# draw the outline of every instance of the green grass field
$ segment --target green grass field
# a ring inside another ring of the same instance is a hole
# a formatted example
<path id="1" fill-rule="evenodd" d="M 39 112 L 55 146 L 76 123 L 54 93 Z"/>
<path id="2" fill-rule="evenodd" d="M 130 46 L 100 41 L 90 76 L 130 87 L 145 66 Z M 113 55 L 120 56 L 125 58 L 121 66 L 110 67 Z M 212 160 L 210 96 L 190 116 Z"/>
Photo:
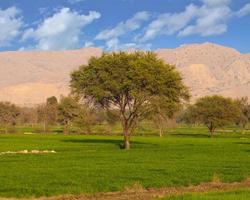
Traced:
<path id="1" fill-rule="evenodd" d="M 228 192 L 213 192 L 202 194 L 197 194 L 193 193 L 193 194 L 180 195 L 163 198 L 159 199 L 160 200 L 249 200 L 250 198 L 250 189 L 242 189 L 240 190 L 236 190 Z"/>
<path id="2" fill-rule="evenodd" d="M 125 187 L 139 184 L 146 188 L 156 188 L 172 186 L 179 186 L 196 185 L 202 182 L 210 182 L 215 174 L 223 182 L 231 182 L 243 180 L 250 176 L 250 139 L 249 134 L 242 135 L 238 133 L 233 133 L 221 134 L 214 138 L 209 138 L 204 128 L 194 128 L 190 130 L 189 128 L 180 128 L 170 132 L 165 138 L 153 137 L 142 137 L 140 136 L 132 137 L 132 149 L 128 151 L 120 149 L 122 142 L 122 137 L 118 136 L 71 136 L 38 134 L 32 135 L 24 135 L 20 134 L 12 135 L 0 135 L 0 152 L 37 149 L 40 150 L 55 150 L 57 154 L 30 154 L 0 155 L 0 197 L 14 197 L 49 196 L 65 194 L 73 194 L 118 191 L 123 190 Z"/>
<path id="3" fill-rule="evenodd" d="M 121 127 L 120 123 L 117 123 L 112 126 L 105 124 L 100 124 L 91 126 L 90 133 L 86 133 L 86 130 L 79 130 L 79 128 L 71 127 L 71 133 L 77 135 L 81 134 L 100 135 L 121 135 L 122 131 L 122 127 Z M 163 131 L 165 135 L 170 135 L 168 134 L 179 136 L 193 136 L 191 135 L 207 137 L 209 136 L 208 129 L 203 126 L 197 126 L 179 125 L 172 128 L 167 128 Z M 141 136 L 158 136 L 158 131 L 154 125 L 149 121 L 144 121 L 139 123 L 137 128 L 134 133 L 134 135 Z M 44 134 L 43 129 L 43 125 L 39 124 L 34 125 L 24 126 L 9 127 L 9 133 L 15 134 L 32 133 L 39 133 Z M 236 126 L 232 126 L 225 129 L 226 130 L 220 129 L 216 129 L 216 133 L 221 137 L 235 137 L 233 136 L 239 137 L 239 134 L 244 133 L 250 135 L 250 129 L 244 131 Z M 63 126 L 50 126 L 48 132 L 45 134 L 63 134 Z M 0 126 L 0 133 L 5 134 L 5 128 Z"/>

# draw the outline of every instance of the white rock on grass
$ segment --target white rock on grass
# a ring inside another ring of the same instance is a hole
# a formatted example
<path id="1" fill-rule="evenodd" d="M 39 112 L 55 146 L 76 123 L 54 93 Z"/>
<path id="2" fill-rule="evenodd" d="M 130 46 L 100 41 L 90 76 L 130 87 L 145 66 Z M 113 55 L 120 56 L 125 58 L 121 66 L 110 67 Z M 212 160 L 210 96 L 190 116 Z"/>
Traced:
<path id="1" fill-rule="evenodd" d="M 19 151 L 12 151 L 0 152 L 0 155 L 11 154 L 45 154 L 52 153 L 56 153 L 56 151 L 52 150 L 40 150 L 42 151 L 38 150 L 32 150 L 30 151 L 26 150 L 23 150 Z"/>

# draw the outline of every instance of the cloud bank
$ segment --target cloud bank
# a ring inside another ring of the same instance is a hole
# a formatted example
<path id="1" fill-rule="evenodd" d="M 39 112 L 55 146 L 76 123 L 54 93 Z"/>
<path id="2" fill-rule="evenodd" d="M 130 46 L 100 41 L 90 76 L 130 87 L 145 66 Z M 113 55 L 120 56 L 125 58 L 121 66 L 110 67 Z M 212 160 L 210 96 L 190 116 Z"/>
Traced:
<path id="1" fill-rule="evenodd" d="M 15 38 L 20 34 L 23 23 L 21 15 L 21 11 L 15 7 L 10 7 L 9 9 L 3 10 L 0 9 L 0 47 L 9 46 L 12 41 Z"/>
<path id="2" fill-rule="evenodd" d="M 35 48 L 45 50 L 61 50 L 68 49 L 77 48 L 81 42 L 80 41 L 80 36 L 83 32 L 83 28 L 87 25 L 91 23 L 95 20 L 100 18 L 101 14 L 95 11 L 91 11 L 86 15 L 82 15 L 74 11 L 72 11 L 68 8 L 63 8 L 52 16 L 47 18 L 36 28 L 30 28 L 25 31 L 23 35 L 23 40 L 33 39 L 36 43 Z"/>
<path id="3" fill-rule="evenodd" d="M 101 13 L 96 11 L 90 11 L 86 14 L 80 13 L 67 7 L 64 7 L 56 11 L 50 16 L 46 16 L 42 8 L 40 12 L 44 18 L 38 25 L 34 25 L 25 24 L 21 10 L 15 7 L 11 7 L 4 10 L 0 9 L 0 47 L 5 47 L 9 45 L 13 42 L 19 42 L 23 44 L 22 50 L 29 49 L 54 50 L 62 50 L 93 46 L 101 46 L 107 50 L 117 50 L 133 48 L 148 49 L 152 48 L 152 41 L 159 37 L 175 36 L 180 38 L 193 36 L 206 37 L 224 34 L 228 31 L 228 25 L 231 19 L 235 19 L 244 17 L 250 14 L 250 3 L 243 5 L 239 10 L 232 10 L 232 0 L 196 0 L 185 6 L 182 11 L 176 12 L 155 13 L 151 11 L 141 11 L 137 12 L 132 16 L 121 21 L 109 28 L 92 33 L 86 36 L 85 33 L 86 27 L 101 18 Z M 70 4 L 76 4 L 85 0 L 66 0 Z"/>

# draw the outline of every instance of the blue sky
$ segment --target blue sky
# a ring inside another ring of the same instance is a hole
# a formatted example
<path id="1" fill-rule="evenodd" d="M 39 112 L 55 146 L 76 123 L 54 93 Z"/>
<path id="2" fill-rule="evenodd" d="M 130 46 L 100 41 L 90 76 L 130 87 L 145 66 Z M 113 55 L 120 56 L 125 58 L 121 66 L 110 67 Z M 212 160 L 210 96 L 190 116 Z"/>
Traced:
<path id="1" fill-rule="evenodd" d="M 108 51 L 131 48 L 146 49 L 171 48 L 175 48 L 181 45 L 192 43 L 212 42 L 235 48 L 241 52 L 246 53 L 250 53 L 250 0 L 0 0 L 0 51 L 19 50 L 57 50 L 74 49 L 91 46 L 100 47 Z"/>

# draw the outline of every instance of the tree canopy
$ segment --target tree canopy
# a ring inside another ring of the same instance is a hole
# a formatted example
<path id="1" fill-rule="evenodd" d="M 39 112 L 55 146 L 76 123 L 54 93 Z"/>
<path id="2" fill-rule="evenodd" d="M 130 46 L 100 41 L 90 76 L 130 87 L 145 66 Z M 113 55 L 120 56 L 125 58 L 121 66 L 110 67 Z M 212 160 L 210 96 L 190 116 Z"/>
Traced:
<path id="1" fill-rule="evenodd" d="M 124 147 L 128 149 L 129 147 L 129 140 L 130 134 L 135 127 L 138 121 L 144 117 L 146 113 L 150 112 L 151 106 L 155 99 L 162 98 L 168 102 L 180 102 L 189 98 L 189 94 L 187 88 L 183 85 L 181 75 L 176 71 L 175 67 L 164 63 L 161 59 L 158 59 L 154 53 L 148 52 L 137 52 L 133 53 L 120 52 L 116 53 L 105 53 L 99 58 L 92 57 L 88 64 L 80 67 L 77 71 L 73 72 L 71 76 L 71 86 L 73 93 L 74 93 L 99 105 L 107 109 L 114 108 L 119 110 L 124 133 Z"/>
<path id="2" fill-rule="evenodd" d="M 76 99 L 70 96 L 68 97 L 62 97 L 58 106 L 58 120 L 63 126 L 64 124 L 64 134 L 69 134 L 69 128 L 72 123 L 79 115 L 79 111 L 81 110 L 81 106 L 80 105 Z"/>
<path id="3" fill-rule="evenodd" d="M 13 104 L 9 102 L 0 102 L 0 124 L 5 126 L 5 131 L 7 134 L 8 130 L 8 126 L 11 125 L 15 125 L 17 121 L 17 118 L 20 114 L 20 109 L 16 106 Z"/>
<path id="4" fill-rule="evenodd" d="M 250 122 L 250 106 L 249 101 L 247 97 L 243 97 L 243 98 L 237 100 L 238 105 L 241 111 L 241 113 L 237 122 L 240 125 L 245 129 L 247 124 Z"/>
<path id="5" fill-rule="evenodd" d="M 56 124 L 57 120 L 58 110 L 58 102 L 56 97 L 54 96 L 47 98 L 46 104 L 46 108 L 48 123 L 49 125 L 53 125 Z"/>
<path id="6" fill-rule="evenodd" d="M 169 102 L 163 97 L 164 98 L 159 97 L 161 98 L 156 98 L 151 104 L 151 110 L 148 114 L 148 120 L 149 118 L 158 129 L 159 133 L 159 136 L 162 137 L 163 133 L 163 129 L 169 125 L 170 125 L 171 120 L 173 123 L 173 118 L 176 113 L 182 109 L 182 104 L 179 102 Z"/>
<path id="7" fill-rule="evenodd" d="M 236 123 L 236 122 L 240 115 L 240 107 L 239 109 L 237 102 L 230 98 L 221 97 L 223 96 L 213 95 L 215 96 L 206 96 L 201 98 L 197 100 L 195 104 L 190 106 L 187 110 L 184 117 L 187 122 L 194 123 L 201 123 L 205 125 L 209 130 L 212 137 L 216 128 L 225 126 L 232 123 Z"/>

